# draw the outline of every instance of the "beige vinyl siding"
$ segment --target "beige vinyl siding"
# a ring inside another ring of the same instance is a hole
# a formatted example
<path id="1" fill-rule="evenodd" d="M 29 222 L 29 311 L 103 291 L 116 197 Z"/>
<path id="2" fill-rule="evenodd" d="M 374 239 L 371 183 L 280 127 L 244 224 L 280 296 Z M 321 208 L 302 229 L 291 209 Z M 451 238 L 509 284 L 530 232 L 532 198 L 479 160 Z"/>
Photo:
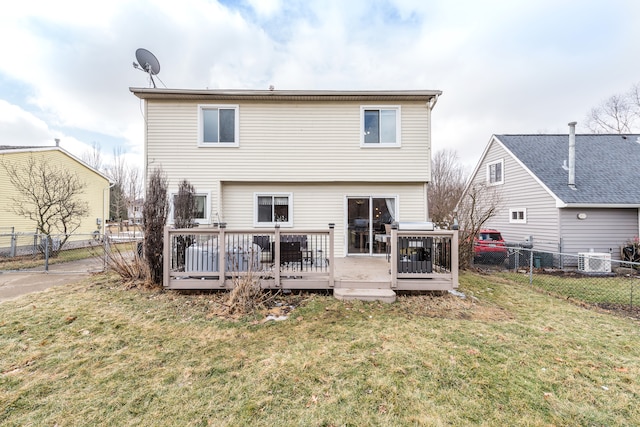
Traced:
<path id="1" fill-rule="evenodd" d="M 346 211 L 346 197 L 351 196 L 398 197 L 397 220 L 404 221 L 425 221 L 424 207 L 426 202 L 424 198 L 424 188 L 422 183 L 385 184 L 373 183 L 235 183 L 223 183 L 223 207 L 222 220 L 227 223 L 227 228 L 254 228 L 254 193 L 291 193 L 293 200 L 293 229 L 328 229 L 328 223 L 335 223 L 336 256 L 344 256 L 344 235 Z"/>
<path id="2" fill-rule="evenodd" d="M 613 259 L 620 259 L 620 247 L 638 235 L 638 209 L 634 208 L 622 209 L 591 209 L 565 208 L 560 210 L 562 241 L 562 251 L 567 253 L 590 252 L 588 251 L 611 253 Z M 580 221 L 577 217 L 577 213 L 586 213 L 586 219 Z"/>
<path id="3" fill-rule="evenodd" d="M 57 149 L 42 151 L 35 151 L 5 152 L 0 155 L 0 161 L 9 162 L 14 164 L 25 165 L 31 155 L 37 160 L 44 159 L 54 165 L 61 166 L 68 170 L 78 174 L 80 178 L 86 185 L 84 192 L 81 197 L 88 204 L 89 212 L 81 221 L 81 225 L 75 234 L 90 234 L 98 229 L 95 219 L 100 218 L 103 225 L 108 213 L 109 201 L 109 196 L 108 192 L 109 184 L 108 180 L 72 157 Z M 14 227 L 15 231 L 28 233 L 35 232 L 36 227 L 35 222 L 29 219 L 15 214 L 12 209 L 13 198 L 20 196 L 11 183 L 4 168 L 0 166 L 0 193 L 2 197 L 2 204 L 0 218 L 0 227 L 4 230 L 8 227 Z"/>
<path id="4" fill-rule="evenodd" d="M 503 159 L 503 177 L 504 183 L 494 186 L 502 195 L 502 202 L 496 216 L 487 222 L 486 227 L 498 229 L 507 242 L 520 242 L 529 236 L 533 236 L 535 248 L 539 250 L 557 251 L 559 242 L 558 229 L 559 224 L 558 211 L 555 205 L 555 199 L 499 144 L 492 143 L 477 173 L 475 182 L 486 182 L 486 176 L 487 165 Z M 510 223 L 509 213 L 510 209 L 526 209 L 527 223 Z"/>
<path id="5" fill-rule="evenodd" d="M 295 104 L 271 102 L 229 102 L 230 105 L 239 105 L 239 147 L 198 147 L 198 103 L 147 100 L 147 137 L 148 171 L 161 166 L 170 178 L 170 185 L 184 178 L 194 182 L 209 180 L 242 181 L 319 182 L 405 182 L 428 181 L 430 177 L 430 112 L 423 102 L 411 102 L 392 104 L 401 106 L 401 148 L 360 148 L 361 121 L 360 112 L 361 102 L 312 102 Z"/>

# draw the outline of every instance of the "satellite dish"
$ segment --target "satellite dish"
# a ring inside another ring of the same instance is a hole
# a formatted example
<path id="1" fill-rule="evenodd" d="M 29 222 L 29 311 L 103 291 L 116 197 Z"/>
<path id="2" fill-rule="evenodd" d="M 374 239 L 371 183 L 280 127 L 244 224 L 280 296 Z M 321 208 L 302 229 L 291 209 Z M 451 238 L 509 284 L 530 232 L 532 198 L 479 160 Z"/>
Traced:
<path id="1" fill-rule="evenodd" d="M 133 63 L 134 68 L 139 69 L 147 73 L 148 73 L 154 88 L 156 87 L 155 80 L 154 82 L 153 76 L 158 74 L 160 70 L 160 66 L 159 62 L 155 56 L 149 51 L 142 48 L 137 49 L 135 54 L 137 62 Z"/>

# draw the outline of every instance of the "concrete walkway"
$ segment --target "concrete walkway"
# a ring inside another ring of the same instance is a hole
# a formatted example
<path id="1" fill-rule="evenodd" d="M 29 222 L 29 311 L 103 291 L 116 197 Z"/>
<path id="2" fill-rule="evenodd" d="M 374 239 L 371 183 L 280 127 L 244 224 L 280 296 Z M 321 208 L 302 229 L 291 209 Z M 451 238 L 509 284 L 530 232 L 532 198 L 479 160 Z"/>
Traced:
<path id="1" fill-rule="evenodd" d="M 0 271 L 0 303 L 28 294 L 45 290 L 51 287 L 69 284 L 77 282 L 87 277 L 94 272 L 102 271 L 102 260 L 94 259 L 81 260 L 49 265 L 49 272 L 44 272 L 43 267 L 22 271 Z"/>

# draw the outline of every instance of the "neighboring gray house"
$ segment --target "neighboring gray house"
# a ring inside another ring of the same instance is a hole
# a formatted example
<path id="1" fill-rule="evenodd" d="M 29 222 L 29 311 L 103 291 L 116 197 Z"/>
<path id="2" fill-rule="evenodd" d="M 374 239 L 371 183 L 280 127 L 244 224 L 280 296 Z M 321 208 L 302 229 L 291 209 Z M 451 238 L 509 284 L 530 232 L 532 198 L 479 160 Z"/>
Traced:
<path id="1" fill-rule="evenodd" d="M 473 172 L 469 183 L 485 183 L 496 188 L 501 194 L 502 202 L 498 214 L 486 224 L 486 228 L 497 228 L 508 242 L 522 241 L 528 236 L 534 236 L 534 249 L 572 254 L 591 251 L 611 254 L 612 259 L 620 259 L 620 248 L 628 241 L 639 235 L 640 181 L 640 135 L 615 135 L 605 134 L 575 135 L 575 123 L 570 123 L 570 133 L 562 135 L 493 135 Z"/>

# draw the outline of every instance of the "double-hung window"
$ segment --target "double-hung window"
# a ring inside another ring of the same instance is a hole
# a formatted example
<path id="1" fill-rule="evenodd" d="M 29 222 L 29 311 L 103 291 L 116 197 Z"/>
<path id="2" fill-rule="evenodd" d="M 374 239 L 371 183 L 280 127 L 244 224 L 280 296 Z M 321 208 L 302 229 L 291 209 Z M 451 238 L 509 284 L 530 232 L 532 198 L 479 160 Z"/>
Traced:
<path id="1" fill-rule="evenodd" d="M 400 146 L 400 106 L 361 106 L 361 128 L 362 132 L 361 143 L 361 147 L 395 147 Z"/>
<path id="2" fill-rule="evenodd" d="M 199 146 L 213 147 L 230 146 L 239 146 L 238 129 L 238 114 L 239 107 L 236 105 L 199 105 Z"/>
<path id="3" fill-rule="evenodd" d="M 293 226 L 292 197 L 292 193 L 279 193 L 275 194 L 257 193 L 255 196 L 255 225 L 272 227 L 277 224 L 284 227 L 289 227 Z"/>
<path id="4" fill-rule="evenodd" d="M 493 185 L 504 184 L 503 162 L 502 158 L 501 160 L 491 163 L 487 165 L 487 181 L 489 185 Z"/>

